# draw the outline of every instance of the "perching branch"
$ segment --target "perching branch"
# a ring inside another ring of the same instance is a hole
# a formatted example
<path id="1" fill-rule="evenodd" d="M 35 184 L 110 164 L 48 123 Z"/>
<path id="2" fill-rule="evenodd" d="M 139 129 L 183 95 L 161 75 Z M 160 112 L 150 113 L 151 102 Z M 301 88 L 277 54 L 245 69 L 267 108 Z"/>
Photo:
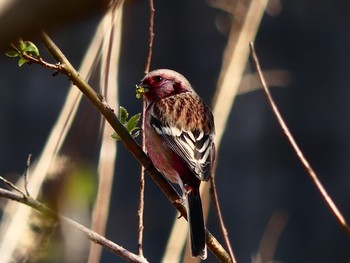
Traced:
<path id="1" fill-rule="evenodd" d="M 309 177 L 312 181 L 338 222 L 348 235 L 350 235 L 350 229 L 345 219 L 323 186 L 315 172 L 307 160 L 304 156 L 301 150 L 292 135 L 282 117 L 271 95 L 263 75 L 257 55 L 255 51 L 254 44 L 253 42 L 250 42 L 250 47 L 251 53 L 254 63 L 262 85 L 271 107 L 282 129 L 293 149 L 306 171 Z"/>
<path id="2" fill-rule="evenodd" d="M 184 218 L 187 219 L 186 209 L 182 202 L 182 199 L 173 187 L 153 165 L 151 161 L 141 148 L 125 128 L 123 124 L 120 122 L 113 109 L 109 107 L 105 99 L 101 95 L 97 94 L 87 82 L 80 77 L 78 73 L 61 51 L 49 37 L 46 33 L 42 32 L 41 37 L 42 42 L 48 51 L 58 63 L 56 71 L 66 76 L 90 101 L 98 110 L 103 115 L 107 121 L 113 128 L 119 136 L 127 150 L 131 152 L 134 156 L 145 168 L 145 169 L 169 200 L 173 206 L 177 209 Z M 206 229 L 206 238 L 208 247 L 219 260 L 221 262 L 231 262 L 230 258 L 226 251 L 210 232 Z M 37 63 L 29 57 L 30 62 Z"/>

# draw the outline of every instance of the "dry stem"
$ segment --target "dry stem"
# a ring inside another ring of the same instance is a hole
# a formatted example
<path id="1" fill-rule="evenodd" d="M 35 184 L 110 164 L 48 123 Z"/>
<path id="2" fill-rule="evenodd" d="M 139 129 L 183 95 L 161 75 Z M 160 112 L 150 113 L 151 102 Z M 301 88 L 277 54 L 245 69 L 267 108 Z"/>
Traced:
<path id="1" fill-rule="evenodd" d="M 256 52 L 255 53 L 254 43 L 250 41 L 250 47 L 253 60 L 262 85 L 271 107 L 282 129 L 293 149 L 303 166 L 306 170 L 309 177 L 312 181 L 338 222 L 345 231 L 350 235 L 350 229 L 345 219 L 323 186 L 315 172 L 303 154 L 288 128 L 277 107 L 272 97 L 264 78 Z"/>

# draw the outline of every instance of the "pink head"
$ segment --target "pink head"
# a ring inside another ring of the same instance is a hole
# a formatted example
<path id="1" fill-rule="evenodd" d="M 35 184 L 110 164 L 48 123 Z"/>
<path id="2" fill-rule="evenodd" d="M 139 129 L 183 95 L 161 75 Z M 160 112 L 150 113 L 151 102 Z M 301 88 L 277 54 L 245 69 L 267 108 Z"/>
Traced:
<path id="1" fill-rule="evenodd" d="M 167 69 L 160 69 L 149 72 L 142 80 L 140 86 L 144 88 L 144 94 L 148 101 L 157 101 L 167 97 L 185 92 L 194 91 L 187 79 L 182 75 L 175 71 Z"/>

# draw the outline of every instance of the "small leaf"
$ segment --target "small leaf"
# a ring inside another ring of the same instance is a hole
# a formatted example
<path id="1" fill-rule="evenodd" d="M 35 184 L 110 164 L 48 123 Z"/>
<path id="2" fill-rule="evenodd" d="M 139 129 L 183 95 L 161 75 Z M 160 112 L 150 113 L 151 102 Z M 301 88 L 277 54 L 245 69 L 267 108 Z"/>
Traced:
<path id="1" fill-rule="evenodd" d="M 139 113 L 135 115 L 130 118 L 129 120 L 126 124 L 126 128 L 129 132 L 130 133 L 134 131 L 135 129 L 139 129 L 139 128 L 135 126 L 137 125 L 140 119 L 141 115 L 141 113 Z"/>
<path id="2" fill-rule="evenodd" d="M 19 42 L 19 46 L 18 44 L 19 51 L 23 52 L 26 46 L 25 41 L 24 43 L 23 39 L 20 39 Z"/>
<path id="3" fill-rule="evenodd" d="M 120 106 L 119 111 L 119 119 L 120 121 L 127 130 L 130 135 L 134 138 L 138 136 L 140 132 L 140 129 L 137 125 L 141 117 L 141 113 L 140 113 L 133 115 L 128 121 L 129 114 L 127 110 L 124 107 Z M 114 139 L 117 140 L 121 140 L 120 136 L 115 132 L 110 136 Z"/>
<path id="4" fill-rule="evenodd" d="M 115 132 L 110 136 L 117 141 L 121 140 L 120 136 Z"/>
<path id="5" fill-rule="evenodd" d="M 125 125 L 126 122 L 129 115 L 128 111 L 123 107 L 121 105 L 119 108 L 119 119 L 122 124 Z"/>
<path id="6" fill-rule="evenodd" d="M 23 52 L 25 52 L 35 57 L 39 57 L 40 56 L 39 54 L 39 50 L 33 42 L 29 41 L 25 41 L 24 44 L 25 42 L 25 49 L 24 47 Z"/>
<path id="7" fill-rule="evenodd" d="M 17 57 L 21 54 L 19 52 L 15 51 L 7 51 L 5 54 L 6 56 L 11 57 Z"/>
<path id="8" fill-rule="evenodd" d="M 19 58 L 21 59 L 18 61 L 19 68 L 20 67 L 24 64 L 28 62 L 28 60 L 22 57 L 23 58 Z"/>

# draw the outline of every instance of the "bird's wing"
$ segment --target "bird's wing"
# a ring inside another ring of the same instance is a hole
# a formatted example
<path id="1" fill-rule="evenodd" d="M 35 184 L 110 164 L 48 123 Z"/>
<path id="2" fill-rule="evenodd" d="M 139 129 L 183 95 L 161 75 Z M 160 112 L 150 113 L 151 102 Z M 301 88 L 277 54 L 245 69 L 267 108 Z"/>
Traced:
<path id="1" fill-rule="evenodd" d="M 152 117 L 150 121 L 151 126 L 155 129 L 158 134 L 164 138 L 168 146 L 178 155 L 186 162 L 189 167 L 196 175 L 200 180 L 206 180 L 206 171 L 211 160 L 214 150 L 213 137 L 213 133 L 206 133 L 202 131 L 196 130 L 193 131 L 189 130 L 182 130 L 174 126 L 172 126 L 167 123 L 163 123 L 158 118 Z"/>

